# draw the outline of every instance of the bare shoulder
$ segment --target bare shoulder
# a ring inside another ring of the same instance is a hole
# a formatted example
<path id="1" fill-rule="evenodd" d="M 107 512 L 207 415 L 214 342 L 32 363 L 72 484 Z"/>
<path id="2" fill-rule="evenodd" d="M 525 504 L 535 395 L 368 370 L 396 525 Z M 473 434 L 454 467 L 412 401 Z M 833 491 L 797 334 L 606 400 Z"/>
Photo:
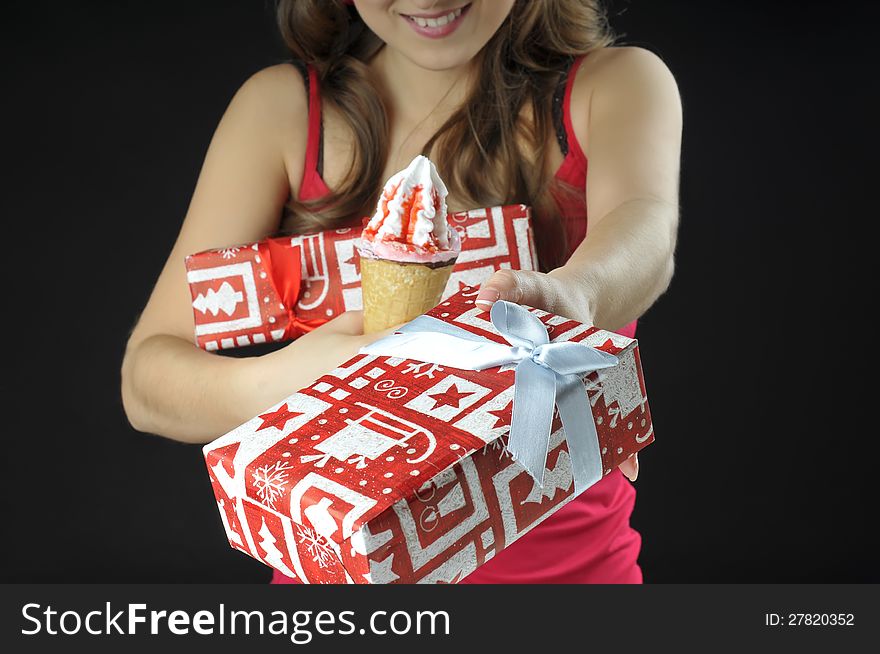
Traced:
<path id="1" fill-rule="evenodd" d="M 674 76 L 665 62 L 656 54 L 644 48 L 628 46 L 600 48 L 587 56 L 578 72 L 578 78 L 584 78 L 585 86 L 612 84 L 622 85 L 642 82 L 652 80 L 658 83 L 675 85 Z"/>
<path id="2" fill-rule="evenodd" d="M 260 133 L 280 146 L 289 179 L 298 185 L 301 176 L 307 137 L 308 117 L 308 97 L 302 75 L 296 67 L 288 63 L 283 63 L 264 68 L 252 74 L 237 90 L 228 110 L 237 120 L 249 123 L 253 133 Z"/>
<path id="3" fill-rule="evenodd" d="M 572 85 L 572 120 L 576 133 L 586 141 L 592 118 L 598 114 L 618 111 L 631 106 L 671 115 L 673 121 L 681 112 L 681 101 L 676 80 L 668 65 L 655 53 L 640 47 L 621 46 L 603 48 L 590 53 L 578 70 Z"/>
<path id="4" fill-rule="evenodd" d="M 307 122 L 308 100 L 302 77 L 297 69 L 289 64 L 279 64 L 262 69 L 254 73 L 242 83 L 235 93 L 223 118 L 223 122 L 232 122 L 253 138 L 266 138 L 276 142 L 279 136 L 286 139 L 293 137 L 295 143 L 300 140 L 305 144 Z"/>
<path id="5" fill-rule="evenodd" d="M 308 99 L 306 93 L 303 79 L 298 69 L 291 64 L 284 63 L 271 66 L 259 70 L 246 79 L 236 93 L 236 97 L 244 98 L 267 111 L 283 111 L 287 112 L 292 108 L 307 109 Z"/>

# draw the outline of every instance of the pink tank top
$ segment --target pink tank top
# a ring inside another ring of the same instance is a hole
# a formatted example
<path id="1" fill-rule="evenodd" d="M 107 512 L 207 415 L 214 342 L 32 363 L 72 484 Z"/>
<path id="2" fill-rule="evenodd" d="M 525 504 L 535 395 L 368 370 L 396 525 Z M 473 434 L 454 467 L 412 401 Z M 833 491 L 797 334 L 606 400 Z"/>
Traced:
<path id="1" fill-rule="evenodd" d="M 616 469 L 611 473 L 469 575 L 460 583 L 642 583 L 642 572 L 637 562 L 642 538 L 629 524 L 635 501 L 635 487 Z M 555 176 L 582 191 L 577 202 L 560 199 L 563 221 L 569 247 L 569 254 L 585 239 L 587 228 L 586 180 L 587 159 L 577 140 L 571 122 L 569 110 L 573 79 L 584 57 L 574 58 L 562 77 L 553 101 L 557 135 L 564 159 Z M 300 191 L 300 199 L 317 199 L 331 193 L 321 177 L 323 141 L 319 81 L 314 67 L 299 65 L 309 91 L 309 121 L 305 168 Z M 272 583 L 300 583 L 274 570 Z M 633 338 L 636 326 L 635 321 L 619 331 Z M 540 217 L 535 216 L 535 229 L 541 229 Z"/>

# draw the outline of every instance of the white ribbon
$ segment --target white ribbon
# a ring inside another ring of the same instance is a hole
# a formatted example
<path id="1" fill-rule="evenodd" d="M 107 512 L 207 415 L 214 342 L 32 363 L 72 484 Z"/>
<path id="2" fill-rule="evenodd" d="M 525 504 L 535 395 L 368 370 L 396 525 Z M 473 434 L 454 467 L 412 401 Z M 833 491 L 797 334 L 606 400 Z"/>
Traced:
<path id="1" fill-rule="evenodd" d="M 603 471 L 597 431 L 583 380 L 585 374 L 617 365 L 618 357 L 581 343 L 565 342 L 551 343 L 547 329 L 537 317 L 522 306 L 504 301 L 496 301 L 489 315 L 493 325 L 510 345 L 500 344 L 448 323 L 429 316 L 422 316 L 402 326 L 398 332 L 361 348 L 360 353 L 421 361 L 466 370 L 479 371 L 503 365 L 515 364 L 515 385 L 510 434 L 507 448 L 515 460 L 523 466 L 542 488 L 554 411 L 557 406 L 566 435 L 576 495 L 603 478 Z"/>

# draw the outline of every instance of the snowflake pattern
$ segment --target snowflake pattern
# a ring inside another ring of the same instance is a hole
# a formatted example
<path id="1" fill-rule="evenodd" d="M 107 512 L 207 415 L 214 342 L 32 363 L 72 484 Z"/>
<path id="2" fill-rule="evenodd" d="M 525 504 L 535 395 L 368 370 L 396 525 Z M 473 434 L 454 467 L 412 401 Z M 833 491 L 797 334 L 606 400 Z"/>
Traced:
<path id="1" fill-rule="evenodd" d="M 497 438 L 484 446 L 481 452 L 485 455 L 489 450 L 498 451 L 498 459 L 500 460 L 506 457 L 511 457 L 510 453 L 500 438 Z"/>
<path id="2" fill-rule="evenodd" d="M 240 247 L 231 247 L 229 248 L 225 248 L 216 251 L 222 256 L 223 259 L 228 259 L 235 258 L 240 250 Z"/>
<path id="3" fill-rule="evenodd" d="M 417 373 L 413 375 L 415 379 L 426 376 L 430 379 L 435 379 L 434 372 L 443 372 L 444 368 L 438 365 L 429 363 L 421 363 L 411 362 L 402 370 L 402 374 Z"/>
<path id="4" fill-rule="evenodd" d="M 618 419 L 623 417 L 622 411 L 619 406 L 613 406 L 611 407 L 607 407 L 608 410 L 607 413 L 611 418 L 609 425 L 610 428 L 615 429 L 618 423 Z"/>
<path id="5" fill-rule="evenodd" d="M 253 484 L 259 498 L 272 509 L 275 509 L 274 503 L 283 495 L 291 464 L 286 461 L 279 461 L 272 465 L 265 465 L 258 468 L 252 473 L 253 479 Z"/>
<path id="6" fill-rule="evenodd" d="M 335 554 L 332 548 L 328 543 L 326 539 L 310 528 L 300 525 L 295 525 L 298 533 L 299 543 L 304 543 L 308 554 L 312 557 L 312 561 L 316 563 L 322 568 L 327 568 L 336 559 Z"/>

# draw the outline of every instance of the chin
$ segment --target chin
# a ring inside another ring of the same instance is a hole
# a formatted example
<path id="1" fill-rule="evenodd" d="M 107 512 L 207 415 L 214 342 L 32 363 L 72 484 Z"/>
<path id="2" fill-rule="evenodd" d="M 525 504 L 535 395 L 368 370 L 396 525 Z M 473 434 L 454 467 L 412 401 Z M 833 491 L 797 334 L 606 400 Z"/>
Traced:
<path id="1" fill-rule="evenodd" d="M 437 72 L 456 69 L 469 65 L 474 57 L 470 53 L 452 52 L 446 53 L 438 52 L 428 53 L 423 50 L 412 52 L 404 52 L 406 57 L 423 69 Z"/>

